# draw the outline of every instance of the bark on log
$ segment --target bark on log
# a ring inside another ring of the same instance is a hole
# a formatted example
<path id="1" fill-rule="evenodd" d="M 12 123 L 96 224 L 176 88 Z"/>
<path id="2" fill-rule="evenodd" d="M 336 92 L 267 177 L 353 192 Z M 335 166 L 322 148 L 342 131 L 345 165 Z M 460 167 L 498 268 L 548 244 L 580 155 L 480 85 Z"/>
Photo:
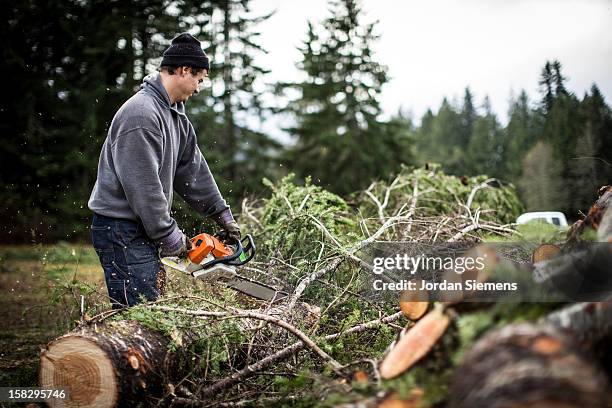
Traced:
<path id="1" fill-rule="evenodd" d="M 159 396 L 163 390 L 163 380 L 168 353 L 168 338 L 159 333 L 146 329 L 134 322 L 113 322 L 113 324 L 95 324 L 83 326 L 51 342 L 41 351 L 40 386 L 47 389 L 68 387 L 70 399 L 49 401 L 50 406 L 59 407 L 101 407 L 134 406 L 139 402 L 146 402 L 146 396 Z"/>
<path id="2" fill-rule="evenodd" d="M 563 330 L 572 332 L 572 337 L 581 344 L 581 346 L 588 349 L 592 349 L 602 342 L 612 336 L 612 301 L 605 302 L 595 302 L 577 303 L 554 312 L 548 315 L 542 322 L 549 323 Z"/>
<path id="3" fill-rule="evenodd" d="M 587 406 L 600 407 L 607 406 L 610 396 L 609 380 L 599 364 L 592 357 L 610 335 L 612 327 L 612 302 L 600 303 L 577 304 L 556 312 L 536 324 L 524 324 L 510 325 L 491 333 L 477 342 L 465 356 L 460 366 L 456 369 L 451 387 L 450 407 L 583 407 Z"/>
<path id="4" fill-rule="evenodd" d="M 612 344 L 612 301 L 604 302 L 588 302 L 575 304 L 549 314 L 543 321 L 551 324 L 564 331 L 571 333 L 571 336 L 581 349 L 588 350 L 597 359 L 607 372 L 609 378 L 612 378 L 612 356 L 610 352 L 610 344 Z"/>
<path id="5" fill-rule="evenodd" d="M 591 227 L 595 230 L 598 230 L 608 208 L 612 207 L 612 185 L 601 187 L 598 193 L 599 197 L 598 199 L 589 210 L 587 216 L 582 220 L 575 222 L 569 229 L 567 235 L 567 245 L 573 245 L 581 241 L 581 236 L 587 227 Z M 610 228 L 607 224 L 605 229 Z"/>
<path id="6" fill-rule="evenodd" d="M 171 339 L 163 334 L 146 328 L 136 322 L 118 321 L 105 323 L 92 323 L 84 325 L 52 341 L 41 351 L 40 366 L 40 384 L 44 389 L 69 387 L 69 399 L 62 401 L 49 401 L 50 405 L 58 407 L 131 407 L 143 402 L 147 407 L 163 397 L 167 385 L 179 380 L 189 373 L 198 360 L 192 361 L 186 352 L 188 344 L 185 344 L 175 352 L 167 351 Z M 295 306 L 290 320 L 300 320 L 308 326 L 314 324 L 319 313 L 318 308 L 299 301 Z M 246 332 L 252 333 L 262 323 L 261 319 L 244 318 L 236 321 L 239 327 Z M 286 303 L 266 310 L 264 314 L 259 310 L 253 311 L 273 318 L 285 315 Z M 256 359 L 265 357 L 270 350 L 251 351 L 251 357 Z M 282 341 L 286 341 L 286 330 L 272 326 Z M 246 354 L 246 347 L 242 342 L 239 347 L 245 347 L 236 349 L 236 355 Z M 196 331 L 185 336 L 193 340 L 199 337 Z"/>

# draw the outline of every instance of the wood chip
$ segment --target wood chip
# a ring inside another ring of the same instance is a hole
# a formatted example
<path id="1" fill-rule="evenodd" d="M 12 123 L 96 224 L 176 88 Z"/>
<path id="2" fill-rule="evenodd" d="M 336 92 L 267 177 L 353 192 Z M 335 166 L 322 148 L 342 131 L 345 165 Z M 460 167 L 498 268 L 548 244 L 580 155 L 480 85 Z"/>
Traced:
<path id="1" fill-rule="evenodd" d="M 354 373 L 353 378 L 355 382 L 363 384 L 367 384 L 369 381 L 368 375 L 363 370 L 359 370 Z"/>

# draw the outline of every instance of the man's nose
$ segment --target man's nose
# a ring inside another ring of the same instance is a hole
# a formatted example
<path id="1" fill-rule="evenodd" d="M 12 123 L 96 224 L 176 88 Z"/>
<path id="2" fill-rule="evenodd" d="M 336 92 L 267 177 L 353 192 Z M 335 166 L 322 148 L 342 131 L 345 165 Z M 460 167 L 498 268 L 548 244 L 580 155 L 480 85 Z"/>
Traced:
<path id="1" fill-rule="evenodd" d="M 207 78 L 204 79 L 198 83 L 197 88 L 197 92 L 199 92 L 206 88 L 209 82 Z"/>

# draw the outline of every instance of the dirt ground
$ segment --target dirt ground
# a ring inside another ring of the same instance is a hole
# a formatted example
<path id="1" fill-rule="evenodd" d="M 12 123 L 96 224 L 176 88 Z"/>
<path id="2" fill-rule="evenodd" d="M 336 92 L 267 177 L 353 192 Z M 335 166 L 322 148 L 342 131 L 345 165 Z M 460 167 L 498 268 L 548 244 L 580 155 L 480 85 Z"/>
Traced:
<path id="1" fill-rule="evenodd" d="M 6 246 L 0 247 L 0 339 L 0 386 L 38 386 L 39 353 L 47 342 L 72 328 L 80 317 L 81 294 L 86 299 L 104 296 L 106 291 L 103 281 L 103 273 L 94 250 L 91 246 L 60 243 L 56 245 Z"/>

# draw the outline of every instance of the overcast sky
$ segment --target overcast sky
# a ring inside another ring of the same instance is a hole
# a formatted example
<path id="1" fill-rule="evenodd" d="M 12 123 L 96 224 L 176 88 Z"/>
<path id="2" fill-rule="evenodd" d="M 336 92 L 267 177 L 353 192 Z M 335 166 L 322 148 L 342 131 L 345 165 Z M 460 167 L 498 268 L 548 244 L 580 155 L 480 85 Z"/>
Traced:
<path id="1" fill-rule="evenodd" d="M 485 95 L 489 95 L 494 110 L 505 123 L 510 92 L 517 94 L 524 88 L 532 98 L 537 98 L 539 73 L 546 60 L 559 59 L 568 78 L 568 88 L 581 97 L 593 82 L 597 83 L 610 106 L 612 98 L 612 0 L 420 0 L 362 0 L 366 22 L 378 20 L 377 31 L 381 37 L 374 47 L 378 61 L 388 66 L 391 80 L 383 90 L 381 101 L 385 113 L 395 113 L 399 107 L 412 112 L 417 122 L 428 107 L 437 110 L 444 96 L 461 98 L 465 87 L 470 86 L 480 105 Z M 298 71 L 295 66 L 300 57 L 297 47 L 305 37 L 308 20 L 319 22 L 327 16 L 327 0 L 252 0 L 252 10 L 256 15 L 276 10 L 276 14 L 258 26 L 262 33 L 260 42 L 270 53 L 257 59 L 264 66 L 273 70 L 267 81 L 296 79 Z"/>

